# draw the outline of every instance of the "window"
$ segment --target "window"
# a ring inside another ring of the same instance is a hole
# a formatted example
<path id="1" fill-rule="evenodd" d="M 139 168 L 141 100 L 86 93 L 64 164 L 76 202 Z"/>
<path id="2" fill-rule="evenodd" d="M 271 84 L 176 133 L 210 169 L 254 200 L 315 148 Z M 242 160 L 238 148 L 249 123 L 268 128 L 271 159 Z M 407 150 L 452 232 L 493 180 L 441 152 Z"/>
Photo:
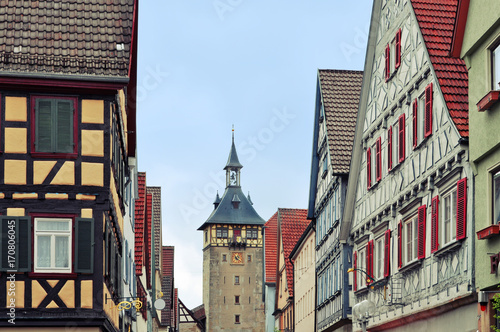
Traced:
<path id="1" fill-rule="evenodd" d="M 406 153 L 405 144 L 405 115 L 404 113 L 399 116 L 397 121 L 393 125 L 389 127 L 388 132 L 388 170 L 390 171 L 397 165 L 405 160 L 405 151 Z"/>
<path id="2" fill-rule="evenodd" d="M 387 44 L 385 51 L 385 78 L 386 82 L 389 81 L 392 76 L 400 66 L 401 62 L 401 28 L 396 33 L 395 37 L 391 42 Z"/>
<path id="3" fill-rule="evenodd" d="M 382 171 L 381 148 L 381 137 L 379 137 L 371 148 L 368 148 L 366 157 L 367 159 L 367 186 L 369 190 L 372 186 L 380 181 L 382 177 Z"/>
<path id="4" fill-rule="evenodd" d="M 357 289 L 360 289 L 366 286 L 366 275 L 362 272 L 359 271 L 366 271 L 366 259 L 367 261 L 366 247 L 359 251 L 357 259 L 357 271 L 355 271 L 357 282 Z"/>
<path id="5" fill-rule="evenodd" d="M 256 229 L 247 229 L 247 238 L 250 239 L 257 239 L 258 237 L 258 230 Z"/>
<path id="6" fill-rule="evenodd" d="M 235 276 L 234 279 L 234 284 L 237 285 L 240 283 L 240 277 L 239 276 Z"/>
<path id="7" fill-rule="evenodd" d="M 239 295 L 235 295 L 235 304 L 240 304 L 240 296 Z"/>
<path id="8" fill-rule="evenodd" d="M 413 136 L 413 148 L 415 148 L 429 136 L 432 134 L 432 125 L 433 85 L 431 82 L 425 89 L 425 91 L 420 97 L 415 99 L 413 103 L 413 128 L 412 132 Z"/>
<path id="9" fill-rule="evenodd" d="M 206 229 L 204 233 L 205 237 L 205 242 L 209 241 L 208 240 L 208 232 Z"/>
<path id="10" fill-rule="evenodd" d="M 373 277 L 377 280 L 382 279 L 384 275 L 385 247 L 385 239 L 383 235 L 375 240 L 375 264 Z"/>
<path id="11" fill-rule="evenodd" d="M 372 176 L 371 157 L 371 150 L 372 149 L 368 148 L 366 154 L 366 162 L 367 180 L 367 188 L 370 189 L 372 185 Z"/>
<path id="12" fill-rule="evenodd" d="M 68 216 L 43 216 L 39 215 L 34 218 L 32 223 L 31 217 L 14 217 L 4 216 L 0 217 L 0 227 L 1 231 L 0 246 L 2 253 L 9 253 L 9 241 L 15 241 L 16 245 L 15 256 L 15 262 L 10 262 L 7 254 L 0 254 L 1 261 L 0 271 L 15 270 L 19 272 L 54 273 L 93 273 L 93 244 L 94 238 L 93 219 L 75 218 Z M 33 247 L 33 260 L 31 257 Z"/>
<path id="13" fill-rule="evenodd" d="M 222 261 L 225 262 L 227 261 L 227 255 L 226 254 L 222 254 Z"/>
<path id="14" fill-rule="evenodd" d="M 493 224 L 500 224 L 500 171 L 497 171 L 493 176 Z"/>
<path id="15" fill-rule="evenodd" d="M 227 238 L 228 236 L 228 232 L 227 228 L 217 228 L 216 233 L 217 238 Z"/>
<path id="16" fill-rule="evenodd" d="M 71 273 L 71 268 L 70 262 L 72 254 L 71 249 L 72 223 L 72 219 L 59 219 L 35 218 L 34 238 L 35 246 L 34 272 Z"/>
<path id="17" fill-rule="evenodd" d="M 375 162 L 375 168 L 376 180 L 377 182 L 381 180 L 382 176 L 382 169 L 381 150 L 381 137 L 379 137 L 376 142 L 375 147 Z"/>
<path id="18" fill-rule="evenodd" d="M 500 88 L 500 44 L 496 46 L 491 50 L 492 68 L 492 90 L 499 90 Z"/>
<path id="19" fill-rule="evenodd" d="M 235 324 L 240 324 L 240 315 L 235 315 Z"/>
<path id="20" fill-rule="evenodd" d="M 47 153 L 52 154 L 56 153 L 73 154 L 77 154 L 77 144 L 78 140 L 76 106 L 77 102 L 76 98 L 48 97 L 36 96 L 31 99 L 33 107 L 32 111 L 34 122 L 32 134 L 33 139 L 32 146 L 32 152 L 39 153 Z"/>
<path id="21" fill-rule="evenodd" d="M 425 238 L 426 216 L 426 205 L 423 205 L 418 208 L 418 212 L 404 221 L 405 222 L 398 227 L 398 250 L 399 256 L 398 263 L 398 267 L 400 267 L 416 260 L 425 258 Z"/>
<path id="22" fill-rule="evenodd" d="M 247 262 L 252 262 L 252 256 L 251 255 L 247 255 Z"/>
<path id="23" fill-rule="evenodd" d="M 400 163 L 404 161 L 405 157 L 405 115 L 403 112 L 398 119 L 398 139 L 397 143 L 398 151 L 398 162 Z"/>
<path id="24" fill-rule="evenodd" d="M 465 178 L 458 181 L 456 186 L 452 188 L 443 194 L 442 197 L 435 196 L 432 200 L 431 227 L 431 252 L 436 252 L 439 248 L 439 240 L 443 245 L 465 238 L 466 234 L 466 206 L 467 202 L 466 187 L 466 178 Z"/>
<path id="25" fill-rule="evenodd" d="M 404 228 L 405 229 L 404 234 L 404 244 L 405 242 L 404 251 L 404 264 L 407 264 L 417 259 L 418 243 L 418 215 L 415 215 L 405 221 Z"/>

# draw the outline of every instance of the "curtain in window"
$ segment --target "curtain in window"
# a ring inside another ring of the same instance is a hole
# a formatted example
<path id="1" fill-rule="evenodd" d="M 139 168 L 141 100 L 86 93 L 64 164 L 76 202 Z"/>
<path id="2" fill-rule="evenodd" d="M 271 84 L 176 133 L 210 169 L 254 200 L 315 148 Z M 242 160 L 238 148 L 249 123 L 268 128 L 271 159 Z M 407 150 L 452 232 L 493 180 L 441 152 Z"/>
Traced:
<path id="1" fill-rule="evenodd" d="M 62 268 L 68 268 L 69 266 L 69 260 L 68 262 L 69 253 L 68 248 L 69 248 L 68 244 L 68 240 L 69 240 L 67 236 L 56 236 L 55 239 L 55 267 Z"/>
<path id="2" fill-rule="evenodd" d="M 51 236 L 38 236 L 37 239 L 37 263 L 38 267 L 51 267 L 51 261 L 50 248 Z"/>

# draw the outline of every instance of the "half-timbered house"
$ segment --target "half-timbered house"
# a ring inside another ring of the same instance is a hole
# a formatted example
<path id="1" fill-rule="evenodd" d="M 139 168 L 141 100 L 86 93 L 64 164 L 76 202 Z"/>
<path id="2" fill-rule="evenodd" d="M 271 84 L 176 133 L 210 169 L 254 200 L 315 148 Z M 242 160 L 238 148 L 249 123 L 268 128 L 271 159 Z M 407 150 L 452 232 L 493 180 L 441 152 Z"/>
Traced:
<path id="1" fill-rule="evenodd" d="M 275 327 L 282 331 L 294 331 L 294 271 L 291 260 L 289 258 L 292 251 L 300 238 L 310 223 L 307 219 L 307 210 L 303 209 L 299 209 L 279 208 L 277 212 L 277 222 L 276 273 L 275 306 L 275 310 L 273 314 L 275 318 Z"/>
<path id="2" fill-rule="evenodd" d="M 131 183 L 136 181 L 129 169 L 129 161 L 136 157 L 135 98 L 137 38 L 137 0 L 115 1 L 90 1 L 75 0 L 66 2 L 52 1 L 3 1 L 0 8 L 0 237 L 0 331 L 23 327 L 25 331 L 37 330 L 39 325 L 50 326 L 52 331 L 64 331 L 77 328 L 82 331 L 114 331 L 131 328 L 131 319 L 126 320 L 116 307 L 123 294 L 123 255 L 130 254 L 125 248 L 124 223 L 129 221 Z"/>
<path id="3" fill-rule="evenodd" d="M 351 224 L 350 233 L 342 232 L 341 237 L 353 243 L 353 277 L 355 304 L 366 300 L 362 306 L 353 308 L 357 322 L 368 326 L 369 331 L 387 331 L 405 326 L 406 331 L 421 330 L 472 331 L 477 329 L 477 314 L 474 284 L 474 236 L 472 223 L 472 204 L 473 174 L 469 164 L 468 133 L 467 71 L 463 61 L 449 56 L 453 28 L 457 10 L 457 0 L 375 0 L 373 8 L 360 104 L 349 181 L 357 185 L 349 187 L 344 219 Z"/>
<path id="4" fill-rule="evenodd" d="M 343 226 L 342 215 L 345 200 L 351 155 L 363 74 L 362 71 L 328 70 L 318 70 L 318 77 L 316 98 L 309 206 L 308 213 L 308 218 L 315 220 L 316 228 L 315 252 L 317 302 L 316 317 L 317 331 L 340 331 L 349 330 L 351 326 L 350 314 L 351 310 L 349 303 L 350 286 L 347 271 L 351 266 L 352 246 L 348 243 L 340 241 L 339 236 L 340 230 Z"/>

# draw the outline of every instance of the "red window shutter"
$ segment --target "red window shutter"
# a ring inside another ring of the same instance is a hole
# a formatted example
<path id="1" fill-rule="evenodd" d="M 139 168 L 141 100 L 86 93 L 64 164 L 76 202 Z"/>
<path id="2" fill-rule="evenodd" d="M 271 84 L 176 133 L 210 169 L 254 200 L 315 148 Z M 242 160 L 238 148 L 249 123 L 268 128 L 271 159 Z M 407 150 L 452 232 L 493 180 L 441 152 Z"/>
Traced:
<path id="1" fill-rule="evenodd" d="M 400 221 L 398 225 L 398 268 L 401 268 L 402 266 L 402 231 L 403 233 L 402 221 Z"/>
<path id="2" fill-rule="evenodd" d="M 357 253 L 358 252 L 354 251 L 353 258 L 353 266 L 354 272 L 353 270 L 354 276 L 354 291 L 357 291 L 357 272 Z"/>
<path id="3" fill-rule="evenodd" d="M 405 159 L 405 114 L 401 114 L 398 121 L 399 122 L 398 127 L 399 125 L 399 137 L 398 141 L 399 147 L 398 145 L 399 155 L 399 161 L 400 163 L 404 161 Z"/>
<path id="4" fill-rule="evenodd" d="M 397 69 L 400 67 L 401 61 L 401 29 L 399 29 L 396 34 L 395 43 L 396 52 L 395 57 L 395 69 Z"/>
<path id="5" fill-rule="evenodd" d="M 371 150 L 369 147 L 367 150 L 367 156 L 366 154 L 367 161 L 366 165 L 367 171 L 367 188 L 370 189 L 371 185 Z"/>
<path id="6" fill-rule="evenodd" d="M 463 178 L 457 182 L 457 205 L 456 212 L 457 210 L 456 216 L 457 214 L 456 236 L 457 240 L 464 239 L 466 236 L 466 223 L 467 217 L 466 219 L 467 207 L 467 178 Z"/>
<path id="7" fill-rule="evenodd" d="M 432 253 L 438 250 L 439 246 L 439 213 L 438 214 L 439 208 L 439 198 L 440 197 L 436 196 L 432 199 L 431 207 L 432 211 L 431 212 L 431 253 Z"/>
<path id="8" fill-rule="evenodd" d="M 368 273 L 367 279 L 370 279 L 370 281 L 366 283 L 369 284 L 374 280 L 372 280 L 373 274 L 373 247 L 374 243 L 373 240 L 372 240 L 367 243 L 367 248 L 366 253 L 367 251 L 366 258 L 366 269 L 367 275 Z"/>
<path id="9" fill-rule="evenodd" d="M 388 130 L 388 170 L 391 170 L 392 168 L 392 158 L 393 160 L 392 151 L 392 126 L 390 126 Z"/>
<path id="10" fill-rule="evenodd" d="M 389 44 L 387 44 L 385 52 L 385 78 L 386 82 L 389 80 L 391 72 L 390 65 L 390 48 Z"/>
<path id="11" fill-rule="evenodd" d="M 416 98 L 413 104 L 413 148 L 417 148 L 416 147 L 418 143 L 418 130 L 418 107 L 417 100 Z"/>
<path id="12" fill-rule="evenodd" d="M 391 232 L 392 231 L 388 230 L 385 232 L 384 251 L 384 277 L 388 277 L 390 273 L 390 244 Z"/>
<path id="13" fill-rule="evenodd" d="M 379 137 L 376 142 L 376 149 L 377 147 L 376 156 L 376 180 L 377 182 L 381 180 L 382 175 L 381 164 L 381 137 Z"/>
<path id="14" fill-rule="evenodd" d="M 425 92 L 425 137 L 431 136 L 432 132 L 432 121 L 433 89 L 433 84 L 431 83 L 426 87 Z"/>
<path id="15" fill-rule="evenodd" d="M 418 259 L 422 259 L 425 258 L 425 246 L 426 242 L 425 239 L 426 231 L 425 233 L 426 219 L 426 205 L 423 205 L 418 208 Z"/>

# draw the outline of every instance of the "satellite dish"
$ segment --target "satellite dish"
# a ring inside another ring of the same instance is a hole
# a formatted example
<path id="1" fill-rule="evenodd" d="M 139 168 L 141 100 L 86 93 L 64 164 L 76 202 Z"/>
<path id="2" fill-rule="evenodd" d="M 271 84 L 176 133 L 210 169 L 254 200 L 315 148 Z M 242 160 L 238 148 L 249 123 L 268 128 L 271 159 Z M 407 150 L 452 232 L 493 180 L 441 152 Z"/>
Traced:
<path id="1" fill-rule="evenodd" d="M 157 299 L 154 303 L 154 308 L 157 310 L 162 310 L 164 309 L 166 304 L 164 300 L 160 298 L 161 299 Z"/>

